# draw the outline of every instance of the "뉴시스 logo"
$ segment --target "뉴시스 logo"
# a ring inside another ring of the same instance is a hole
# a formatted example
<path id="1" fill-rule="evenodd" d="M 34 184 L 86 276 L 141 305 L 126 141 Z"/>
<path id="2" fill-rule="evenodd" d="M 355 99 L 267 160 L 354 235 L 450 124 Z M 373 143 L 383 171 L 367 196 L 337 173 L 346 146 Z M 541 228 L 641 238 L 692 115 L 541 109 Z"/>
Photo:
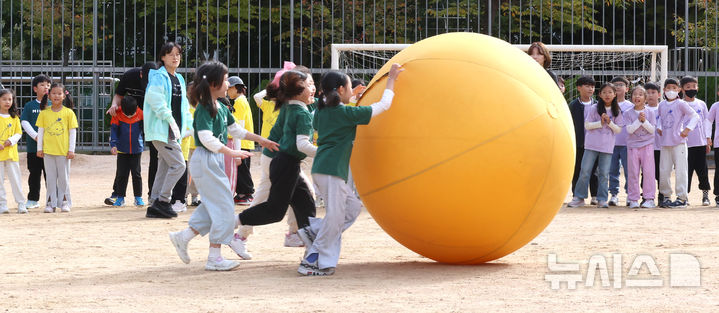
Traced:
<path id="1" fill-rule="evenodd" d="M 594 286 L 597 278 L 600 282 L 602 287 L 611 287 L 618 289 L 624 287 L 664 287 L 664 279 L 668 274 L 670 287 L 701 287 L 701 270 L 699 261 L 694 255 L 686 253 L 670 253 L 669 258 L 669 268 L 663 272 L 660 272 L 654 257 L 647 254 L 637 254 L 628 269 L 624 270 L 622 260 L 624 255 L 617 253 L 613 253 L 611 259 L 612 271 L 611 280 L 609 275 L 607 258 L 601 254 L 592 255 L 588 260 L 584 275 L 581 270 L 580 263 L 558 263 L 557 253 L 550 253 L 547 258 L 548 272 L 544 277 L 550 284 L 551 289 L 556 290 L 561 288 L 562 283 L 566 283 L 567 289 L 572 290 L 577 289 L 577 284 L 583 281 L 585 287 L 590 288 Z M 626 271 L 626 280 L 622 277 Z"/>

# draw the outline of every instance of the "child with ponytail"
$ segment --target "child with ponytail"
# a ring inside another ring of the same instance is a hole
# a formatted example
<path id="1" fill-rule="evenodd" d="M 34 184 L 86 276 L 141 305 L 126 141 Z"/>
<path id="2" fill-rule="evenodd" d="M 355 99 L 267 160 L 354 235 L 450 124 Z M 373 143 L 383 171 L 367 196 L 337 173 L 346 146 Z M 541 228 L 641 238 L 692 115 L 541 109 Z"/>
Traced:
<path id="1" fill-rule="evenodd" d="M 399 64 L 393 64 L 390 70 L 382 100 L 369 106 L 352 107 L 343 104 L 349 102 L 353 94 L 350 78 L 342 72 L 332 71 L 325 73 L 321 80 L 321 87 L 324 95 L 320 100 L 312 125 L 318 132 L 318 147 L 312 170 L 313 180 L 318 187 L 320 195 L 326 202 L 326 214 L 323 219 L 311 218 L 310 225 L 299 230 L 298 233 L 307 248 L 305 256 L 301 262 L 298 271 L 301 275 L 316 276 L 332 275 L 338 262 L 341 245 L 341 233 L 353 224 L 360 212 L 361 204 L 348 183 L 349 163 L 357 126 L 369 124 L 371 118 L 389 109 L 394 95 L 394 82 L 403 70 Z"/>
<path id="2" fill-rule="evenodd" d="M 276 150 L 277 144 L 250 132 L 239 126 L 226 106 L 218 103 L 217 99 L 224 96 L 228 88 L 227 77 L 228 69 L 223 63 L 212 61 L 199 66 L 195 75 L 194 86 L 190 94 L 191 102 L 198 103 L 194 116 L 193 124 L 196 148 L 190 161 L 190 173 L 203 200 L 195 210 L 188 222 L 188 228 L 168 234 L 181 260 L 187 264 L 190 260 L 187 250 L 188 242 L 198 234 L 205 235 L 209 233 L 210 249 L 205 269 L 217 271 L 231 270 L 239 266 L 238 262 L 224 259 L 221 255 L 220 250 L 222 244 L 229 244 L 233 238 L 233 231 L 235 227 L 233 192 L 230 190 L 228 178 L 224 170 L 224 154 L 235 158 L 242 159 L 251 156 L 249 152 L 227 148 L 228 133 L 236 138 L 257 141 L 261 146 Z"/>

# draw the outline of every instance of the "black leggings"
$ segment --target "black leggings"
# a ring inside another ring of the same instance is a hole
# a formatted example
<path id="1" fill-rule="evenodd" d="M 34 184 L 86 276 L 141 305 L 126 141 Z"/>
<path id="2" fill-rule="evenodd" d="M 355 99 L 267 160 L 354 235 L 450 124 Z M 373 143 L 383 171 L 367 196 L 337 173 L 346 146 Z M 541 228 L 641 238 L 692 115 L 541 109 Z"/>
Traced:
<path id="1" fill-rule="evenodd" d="M 708 178 L 708 170 L 706 162 L 706 146 L 699 146 L 697 147 L 692 147 L 688 148 L 688 161 L 687 159 L 688 179 L 687 192 L 691 191 L 692 180 L 693 172 L 696 172 L 699 183 L 699 190 L 710 190 L 710 184 Z"/>
<path id="2" fill-rule="evenodd" d="M 237 169 L 236 186 L 235 194 L 239 194 L 252 195 L 254 192 L 254 185 L 251 174 L 250 170 L 251 158 L 248 157 L 240 162 L 238 161 Z M 246 149 L 241 149 L 244 151 L 251 152 Z"/>
<path id="3" fill-rule="evenodd" d="M 300 159 L 279 151 L 270 163 L 270 177 L 271 185 L 269 195 L 267 201 L 252 207 L 239 214 L 239 218 L 242 225 L 264 225 L 278 222 L 282 220 L 288 208 L 288 204 L 292 206 L 297 222 L 299 229 L 309 225 L 309 217 L 314 217 L 316 213 L 315 203 L 309 188 L 305 181 L 300 178 Z"/>
<path id="4" fill-rule="evenodd" d="M 113 186 L 114 190 L 113 195 L 119 197 L 125 197 L 130 174 L 132 176 L 133 190 L 133 195 L 136 197 L 142 197 L 141 158 L 142 154 L 133 154 L 117 153 L 117 165 L 116 174 Z"/>
<path id="5" fill-rule="evenodd" d="M 148 173 L 148 196 L 151 196 L 151 194 L 156 174 L 158 165 L 158 154 L 157 150 L 152 143 L 148 141 L 145 145 L 150 147 L 150 155 Z"/>

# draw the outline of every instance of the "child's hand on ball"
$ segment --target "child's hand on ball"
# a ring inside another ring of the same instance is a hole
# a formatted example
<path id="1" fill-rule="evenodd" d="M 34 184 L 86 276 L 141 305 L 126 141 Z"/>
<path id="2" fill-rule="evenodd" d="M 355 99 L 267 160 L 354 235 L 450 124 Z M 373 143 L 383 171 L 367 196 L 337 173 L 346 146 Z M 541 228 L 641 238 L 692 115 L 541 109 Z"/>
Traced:
<path id="1" fill-rule="evenodd" d="M 399 74 L 403 71 L 404 71 L 404 67 L 403 69 L 400 64 L 396 63 L 394 63 L 391 67 L 389 74 L 389 79 L 394 80 L 396 80 Z"/>

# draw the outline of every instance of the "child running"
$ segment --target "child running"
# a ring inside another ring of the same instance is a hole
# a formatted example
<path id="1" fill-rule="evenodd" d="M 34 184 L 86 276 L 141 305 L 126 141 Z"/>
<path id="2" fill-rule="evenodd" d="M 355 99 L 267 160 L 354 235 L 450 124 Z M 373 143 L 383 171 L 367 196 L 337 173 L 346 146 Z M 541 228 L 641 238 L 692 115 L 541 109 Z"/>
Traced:
<path id="1" fill-rule="evenodd" d="M 18 213 L 23 214 L 28 212 L 26 208 L 26 200 L 23 194 L 21 184 L 21 174 L 19 164 L 19 157 L 17 147 L 17 143 L 20 139 L 22 135 L 22 131 L 13 92 L 8 89 L 0 89 L 0 192 L 0 214 L 4 213 L 8 213 L 7 201 L 4 186 L 4 176 L 7 175 L 13 194 L 15 200 L 18 206 Z"/>
<path id="2" fill-rule="evenodd" d="M 655 139 L 656 112 L 650 109 L 646 108 L 646 91 L 642 86 L 637 86 L 632 90 L 631 98 L 635 108 L 626 110 L 623 115 L 625 121 L 628 134 L 627 140 L 628 156 L 628 194 L 629 208 L 636 208 L 640 207 L 639 201 L 640 197 L 639 187 L 640 181 L 640 168 L 643 175 L 643 183 L 642 192 L 644 199 L 640 206 L 644 208 L 654 208 L 654 197 L 656 190 L 654 164 L 654 158 L 653 154 Z"/>
<path id="3" fill-rule="evenodd" d="M 394 82 L 403 70 L 399 64 L 393 64 L 390 70 L 381 101 L 368 106 L 354 107 L 343 105 L 349 102 L 353 94 L 350 78 L 344 73 L 333 71 L 324 74 L 321 81 L 323 96 L 320 100 L 313 124 L 318 133 L 318 149 L 312 169 L 312 176 L 326 205 L 326 216 L 322 219 L 311 218 L 310 225 L 299 230 L 298 234 L 305 244 L 307 251 L 298 269 L 299 274 L 310 276 L 318 276 L 333 275 L 339 259 L 342 232 L 353 224 L 360 212 L 361 204 L 348 183 L 349 163 L 357 126 L 369 124 L 371 118 L 389 109 L 394 95 Z"/>
<path id="4" fill-rule="evenodd" d="M 275 102 L 279 86 L 278 83 L 281 76 L 289 69 L 295 69 L 308 75 L 307 80 L 311 93 L 314 94 L 316 90 L 312 76 L 308 68 L 302 65 L 297 66 L 290 62 L 285 62 L 285 68 L 277 72 L 273 81 L 268 85 L 266 89 L 254 96 L 256 103 L 262 103 L 259 105 L 263 113 L 262 135 L 266 133 L 269 140 L 276 141 L 282 137 L 282 127 L 274 127 L 277 120 L 280 120 L 280 109 L 275 107 Z M 259 181 L 256 187 L 250 207 L 253 207 L 268 200 L 270 185 L 270 164 L 275 154 L 276 153 L 267 149 L 262 149 L 260 156 L 260 172 Z M 297 234 L 298 226 L 293 210 L 287 210 L 287 215 L 288 231 L 285 235 L 284 247 L 302 247 L 304 244 Z M 235 238 L 244 242 L 253 232 L 253 226 L 243 225 L 238 229 Z M 244 259 L 251 259 L 252 256 L 246 251 L 237 250 L 236 253 Z M 301 168 L 299 177 L 308 185 L 310 185 L 309 179 Z M 274 114 L 274 118 L 269 119 L 270 114 Z M 313 106 L 308 105 L 308 110 Z M 314 190 L 310 188 L 310 193 Z M 269 97 L 265 100 L 263 97 Z M 240 247 L 238 244 L 234 247 Z"/>
<path id="5" fill-rule="evenodd" d="M 53 213 L 62 203 L 61 212 L 70 212 L 72 204 L 69 184 L 70 162 L 75 156 L 76 131 L 78 127 L 77 119 L 73 110 L 74 104 L 64 86 L 58 83 L 53 83 L 50 88 L 49 95 L 44 96 L 40 106 L 41 111 L 37 119 L 38 137 L 37 156 L 43 158 L 46 173 L 47 191 L 49 198 L 44 213 Z M 52 104 L 50 107 L 46 107 L 48 103 L 48 97 Z"/>
<path id="6" fill-rule="evenodd" d="M 615 144 L 615 135 L 620 133 L 624 122 L 616 97 L 615 87 L 610 83 L 605 83 L 600 87 L 598 103 L 593 105 L 586 114 L 585 121 L 586 134 L 584 144 L 585 149 L 581 165 L 580 175 L 575 188 L 573 200 L 567 206 L 572 207 L 579 207 L 585 204 L 584 200 L 587 196 L 588 185 L 594 163 L 598 159 L 597 175 L 599 184 L 597 197 L 599 208 L 608 208 L 608 176 L 610 163 Z"/>
<path id="7" fill-rule="evenodd" d="M 222 244 L 230 244 L 235 226 L 233 196 L 229 186 L 229 181 L 224 170 L 224 155 L 229 155 L 235 158 L 246 158 L 252 154 L 241 150 L 233 150 L 226 146 L 229 132 L 236 138 L 253 140 L 270 149 L 277 149 L 277 144 L 243 129 L 235 121 L 226 106 L 218 103 L 217 99 L 224 96 L 228 87 L 227 78 L 228 69 L 225 65 L 216 61 L 211 61 L 200 66 L 195 73 L 194 87 L 190 95 L 192 101 L 198 103 L 193 124 L 196 141 L 196 148 L 190 161 L 190 171 L 203 201 L 194 211 L 188 222 L 189 228 L 168 234 L 182 262 L 187 264 L 191 261 L 187 251 L 188 242 L 198 234 L 205 235 L 209 233 L 210 248 L 205 270 L 224 271 L 231 270 L 239 266 L 239 262 L 223 259 L 220 249 Z"/>
<path id="8" fill-rule="evenodd" d="M 279 117 L 272 131 L 281 133 L 279 150 L 272 159 L 269 168 L 269 177 L 271 184 L 266 201 L 251 207 L 239 214 L 238 223 L 241 228 L 240 234 L 249 226 L 264 225 L 281 221 L 288 208 L 291 204 L 299 228 L 309 225 L 309 217 L 313 217 L 316 211 L 314 199 L 309 185 L 300 175 L 301 171 L 300 164 L 304 158 L 314 156 L 317 148 L 313 145 L 311 139 L 314 131 L 312 127 L 312 115 L 308 109 L 308 105 L 314 103 L 314 89 L 310 85 L 310 76 L 300 71 L 291 70 L 284 73 L 279 79 L 276 104 L 280 109 Z M 246 239 L 237 234 L 230 247 L 242 258 L 247 259 Z M 261 198 L 256 195 L 255 199 Z"/>

